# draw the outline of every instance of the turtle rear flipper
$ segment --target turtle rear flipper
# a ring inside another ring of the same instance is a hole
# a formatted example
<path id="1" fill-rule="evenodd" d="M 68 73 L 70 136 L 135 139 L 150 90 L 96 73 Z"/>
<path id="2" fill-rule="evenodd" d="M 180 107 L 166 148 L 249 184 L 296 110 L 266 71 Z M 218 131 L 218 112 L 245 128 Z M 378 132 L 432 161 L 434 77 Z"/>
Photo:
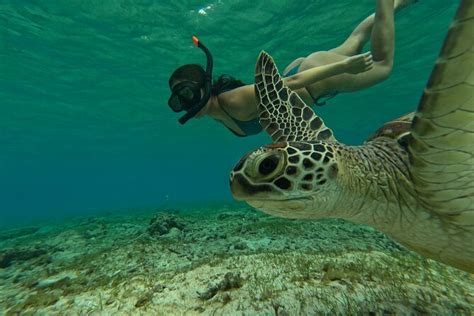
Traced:
<path id="1" fill-rule="evenodd" d="M 467 229 L 474 229 L 474 0 L 464 0 L 461 4 L 446 37 L 444 44 L 421 100 L 412 125 L 411 138 L 408 143 L 408 147 L 410 162 L 410 170 L 420 201 L 427 210 L 440 215 L 447 220 L 458 223 Z"/>

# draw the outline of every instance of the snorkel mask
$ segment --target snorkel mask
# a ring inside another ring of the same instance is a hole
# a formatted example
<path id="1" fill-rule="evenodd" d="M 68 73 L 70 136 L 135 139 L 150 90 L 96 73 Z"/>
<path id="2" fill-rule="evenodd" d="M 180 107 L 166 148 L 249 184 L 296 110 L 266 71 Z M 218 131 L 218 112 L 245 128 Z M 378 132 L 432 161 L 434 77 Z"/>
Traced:
<path id="1" fill-rule="evenodd" d="M 176 112 L 186 111 L 187 113 L 179 119 L 179 123 L 184 124 L 198 113 L 207 103 L 211 95 L 212 79 L 213 59 L 211 54 L 207 47 L 199 41 L 197 37 L 193 36 L 192 38 L 194 45 L 204 51 L 207 58 L 207 62 L 204 85 L 202 85 L 192 81 L 183 81 L 175 85 L 172 90 L 172 93 L 168 101 L 168 104 L 173 111 Z M 203 89 L 204 93 L 202 95 L 200 90 Z"/>

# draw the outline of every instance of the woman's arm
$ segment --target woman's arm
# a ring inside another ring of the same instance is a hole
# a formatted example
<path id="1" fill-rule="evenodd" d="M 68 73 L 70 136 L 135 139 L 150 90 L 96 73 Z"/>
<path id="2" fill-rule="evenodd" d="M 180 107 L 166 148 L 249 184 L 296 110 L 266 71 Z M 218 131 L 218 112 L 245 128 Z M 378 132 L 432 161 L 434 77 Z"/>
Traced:
<path id="1" fill-rule="evenodd" d="M 345 73 L 357 74 L 358 73 L 370 70 L 373 66 L 372 57 L 370 53 L 366 53 L 349 57 L 341 61 L 321 66 L 311 68 L 289 77 L 283 78 L 283 82 L 291 89 L 294 90 L 302 88 L 329 77 Z"/>
<path id="2" fill-rule="evenodd" d="M 355 74 L 372 69 L 372 57 L 369 53 L 349 57 L 342 61 L 309 69 L 301 72 L 289 77 L 283 78 L 284 83 L 291 89 L 294 90 L 305 87 L 312 84 L 317 81 L 332 76 L 343 73 L 351 73 Z M 257 101 L 256 99 L 254 85 L 250 84 L 219 94 L 219 105 L 225 107 L 225 111 L 235 118 L 241 120 L 248 120 L 257 117 Z"/>

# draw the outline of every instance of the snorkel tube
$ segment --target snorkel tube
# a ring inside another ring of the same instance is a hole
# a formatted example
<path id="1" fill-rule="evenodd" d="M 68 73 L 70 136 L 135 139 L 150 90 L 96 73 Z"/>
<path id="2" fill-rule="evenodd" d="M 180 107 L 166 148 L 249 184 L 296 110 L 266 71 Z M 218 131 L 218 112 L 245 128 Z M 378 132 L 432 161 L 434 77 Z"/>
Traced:
<path id="1" fill-rule="evenodd" d="M 204 44 L 201 43 L 197 37 L 193 35 L 192 40 L 195 46 L 203 50 L 206 55 L 207 59 L 207 63 L 205 75 L 204 95 L 200 101 L 189 109 L 186 114 L 182 116 L 179 120 L 179 124 L 184 124 L 193 117 L 206 105 L 209 100 L 211 95 L 212 81 L 213 58 L 210 52 Z"/>

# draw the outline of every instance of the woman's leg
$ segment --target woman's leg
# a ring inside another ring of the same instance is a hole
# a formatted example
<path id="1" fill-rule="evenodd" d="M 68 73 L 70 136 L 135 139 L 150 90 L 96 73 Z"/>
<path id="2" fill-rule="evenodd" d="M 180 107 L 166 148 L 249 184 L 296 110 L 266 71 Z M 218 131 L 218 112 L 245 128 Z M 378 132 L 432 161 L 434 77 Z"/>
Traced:
<path id="1" fill-rule="evenodd" d="M 283 72 L 283 75 L 286 76 L 288 72 L 294 68 L 294 67 L 298 66 L 302 63 L 305 58 L 306 57 L 300 57 L 296 59 L 285 68 Z"/>
<path id="2" fill-rule="evenodd" d="M 349 38 L 339 47 L 331 51 L 322 51 L 313 53 L 306 57 L 299 69 L 301 71 L 315 67 L 343 60 L 348 57 L 359 53 L 363 46 L 370 38 L 371 44 L 371 51 L 373 59 L 373 68 L 365 72 L 357 74 L 342 74 L 327 78 L 311 85 L 307 88 L 313 98 L 330 93 L 339 92 L 348 92 L 355 91 L 370 87 L 383 81 L 390 75 L 393 66 L 394 48 L 394 10 L 400 8 L 417 1 L 415 0 L 376 0 L 376 7 L 375 14 L 368 17 L 358 25 Z"/>
<path id="3" fill-rule="evenodd" d="M 373 26 L 374 22 L 374 18 L 375 14 L 372 14 L 365 19 L 357 26 L 346 40 L 339 46 L 328 51 L 336 53 L 346 56 L 352 56 L 358 54 L 362 51 L 363 46 L 369 41 Z"/>
<path id="4" fill-rule="evenodd" d="M 343 90 L 346 91 L 354 91 L 366 88 L 374 85 L 386 79 L 390 74 L 392 70 L 394 53 L 394 0 L 376 0 L 376 8 L 370 40 L 371 44 L 371 51 L 374 63 L 374 67 L 369 71 L 355 75 L 345 86 Z"/>
<path id="5" fill-rule="evenodd" d="M 346 40 L 339 46 L 329 51 L 332 52 L 347 56 L 352 56 L 361 53 L 362 49 L 371 37 L 375 19 L 375 13 L 366 18 L 357 26 Z M 394 11 L 396 12 L 400 9 L 418 0 L 394 0 Z"/>

